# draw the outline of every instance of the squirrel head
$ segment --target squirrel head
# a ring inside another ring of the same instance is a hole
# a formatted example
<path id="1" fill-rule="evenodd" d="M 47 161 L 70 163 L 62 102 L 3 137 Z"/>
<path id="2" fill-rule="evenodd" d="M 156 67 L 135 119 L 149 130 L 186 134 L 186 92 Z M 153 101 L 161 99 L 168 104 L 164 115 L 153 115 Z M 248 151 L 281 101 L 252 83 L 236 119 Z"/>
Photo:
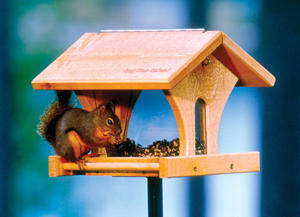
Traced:
<path id="1" fill-rule="evenodd" d="M 110 145 L 117 144 L 121 142 L 121 138 L 120 135 L 122 131 L 120 121 L 118 117 L 116 115 L 114 111 L 114 105 L 111 101 L 110 103 L 101 105 L 97 107 L 94 111 L 91 112 L 93 117 L 92 119 L 94 123 L 95 128 L 94 131 L 94 136 L 97 141 L 97 144 L 99 144 L 99 146 L 105 146 Z"/>

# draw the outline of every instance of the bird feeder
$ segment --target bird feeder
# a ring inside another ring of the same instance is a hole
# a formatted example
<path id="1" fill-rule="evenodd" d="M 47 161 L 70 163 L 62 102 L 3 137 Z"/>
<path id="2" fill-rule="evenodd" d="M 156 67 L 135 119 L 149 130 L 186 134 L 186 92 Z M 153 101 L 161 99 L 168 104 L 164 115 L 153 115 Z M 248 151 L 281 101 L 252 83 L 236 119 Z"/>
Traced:
<path id="1" fill-rule="evenodd" d="M 126 139 L 131 114 L 137 99 L 142 90 L 162 90 L 166 97 L 173 111 L 179 131 L 180 151 L 179 156 L 173 157 L 89 157 L 82 171 L 76 163 L 64 162 L 60 156 L 49 156 L 49 173 L 51 177 L 80 174 L 106 176 L 139 176 L 164 178 L 259 171 L 259 152 L 229 153 L 218 153 L 218 129 L 223 109 L 230 94 L 235 86 L 260 87 L 269 87 L 274 85 L 276 78 L 271 74 L 226 35 L 219 31 L 194 30 L 122 31 L 106 31 L 99 33 L 86 33 L 43 71 L 32 81 L 32 88 L 42 90 L 74 90 L 83 108 L 89 112 L 99 105 L 113 100 L 115 104 L 115 111 L 120 120 L 123 131 L 122 138 Z M 205 148 L 204 155 L 195 155 L 195 104 L 199 105 L 200 115 L 200 132 Z"/>

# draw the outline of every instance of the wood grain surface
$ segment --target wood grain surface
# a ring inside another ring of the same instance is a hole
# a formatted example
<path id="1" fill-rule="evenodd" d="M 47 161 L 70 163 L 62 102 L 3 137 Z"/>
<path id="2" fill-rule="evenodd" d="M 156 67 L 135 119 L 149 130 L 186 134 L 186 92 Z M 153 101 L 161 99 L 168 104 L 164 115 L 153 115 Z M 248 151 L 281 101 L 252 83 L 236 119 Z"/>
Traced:
<path id="1" fill-rule="evenodd" d="M 205 115 L 202 119 L 206 125 L 204 128 L 206 129 L 205 137 L 205 153 L 209 154 L 218 153 L 218 134 L 219 124 L 224 107 L 227 100 L 238 79 L 235 75 L 230 72 L 222 63 L 212 56 L 209 56 L 210 63 L 206 66 L 200 65 L 187 76 L 178 84 L 170 90 L 165 90 L 164 92 L 169 102 L 176 119 L 179 132 L 180 144 L 180 156 L 195 155 L 195 105 L 197 100 L 200 99 L 205 103 Z"/>
<path id="2" fill-rule="evenodd" d="M 257 152 L 249 152 L 247 153 L 240 153 L 218 154 L 196 156 L 174 157 L 150 158 L 117 157 L 99 158 L 95 157 L 86 159 L 86 163 L 82 164 L 80 168 L 77 163 L 65 162 L 60 156 L 49 156 L 49 177 L 76 175 L 111 176 L 161 177 L 160 178 L 195 176 L 235 173 L 248 172 L 256 172 L 260 170 L 259 153 Z"/>
<path id="3" fill-rule="evenodd" d="M 62 89 L 85 90 L 102 90 L 167 89 L 171 89 L 200 64 L 207 56 L 215 51 L 214 55 L 235 74 L 240 78 L 239 84 L 243 86 L 270 86 L 274 85 L 275 79 L 270 73 L 230 39 L 226 35 L 219 31 L 198 31 L 124 32 L 90 33 L 86 33 L 59 57 L 53 62 L 32 81 L 32 85 L 34 89 Z"/>
<path id="4" fill-rule="evenodd" d="M 241 48 L 226 35 L 222 32 L 223 40 L 222 46 L 218 47 L 212 54 L 217 58 L 236 75 L 239 79 L 238 86 L 262 87 L 268 87 L 274 86 L 276 78 L 246 52 Z"/>
<path id="5" fill-rule="evenodd" d="M 52 63 L 38 76 L 34 79 L 33 84 L 34 88 L 39 89 L 148 89 L 167 89 L 170 87 L 169 78 L 183 66 L 194 59 L 199 52 L 214 42 L 216 36 L 221 34 L 215 31 L 206 32 L 200 31 L 180 31 L 176 32 L 133 32 L 111 33 L 86 33 L 66 51 Z"/>

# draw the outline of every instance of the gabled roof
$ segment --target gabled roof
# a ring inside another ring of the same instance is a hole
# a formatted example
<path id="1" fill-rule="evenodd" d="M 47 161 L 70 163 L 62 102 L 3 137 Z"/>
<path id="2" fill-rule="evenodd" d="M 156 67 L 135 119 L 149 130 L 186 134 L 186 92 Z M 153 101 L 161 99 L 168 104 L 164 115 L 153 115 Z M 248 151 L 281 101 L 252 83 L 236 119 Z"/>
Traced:
<path id="1" fill-rule="evenodd" d="M 239 86 L 273 86 L 275 82 L 275 77 L 223 33 L 219 31 L 212 31 L 196 30 L 184 31 L 180 31 L 151 31 L 86 33 L 59 57 L 53 62 L 32 81 L 32 85 L 34 89 L 170 89 L 180 81 L 209 55 L 213 55 L 239 77 Z"/>

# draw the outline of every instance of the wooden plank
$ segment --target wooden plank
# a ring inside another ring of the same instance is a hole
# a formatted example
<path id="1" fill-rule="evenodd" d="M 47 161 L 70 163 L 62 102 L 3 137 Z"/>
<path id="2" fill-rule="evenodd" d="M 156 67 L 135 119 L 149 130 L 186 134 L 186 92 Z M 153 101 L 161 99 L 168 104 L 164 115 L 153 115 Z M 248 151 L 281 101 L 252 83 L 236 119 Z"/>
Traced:
<path id="1" fill-rule="evenodd" d="M 220 32 L 216 32 L 216 34 L 199 50 L 198 51 L 196 55 L 195 55 L 179 69 L 169 77 L 169 81 L 171 85 L 171 87 L 173 87 L 183 79 L 192 71 L 198 66 L 202 64 L 203 60 L 208 56 L 218 47 L 222 44 L 222 33 Z"/>
<path id="2" fill-rule="evenodd" d="M 105 171 L 146 171 L 144 172 L 151 171 L 158 171 L 159 167 L 159 163 L 140 163 L 132 162 L 134 163 L 120 162 L 95 162 L 93 163 L 85 163 L 82 169 L 86 171 L 98 171 L 96 170 Z M 63 163 L 62 168 L 65 170 L 73 171 L 76 170 L 80 170 L 79 165 L 75 163 Z"/>
<path id="3" fill-rule="evenodd" d="M 169 89 L 181 79 L 215 48 L 222 41 L 215 39 L 220 37 L 220 32 L 216 31 L 165 31 L 161 32 L 126 32 L 104 33 L 86 33 L 66 51 L 52 63 L 32 81 L 33 89 L 74 89 L 81 90 L 85 89 L 92 90 L 107 89 L 111 90 L 116 89 Z M 184 73 L 180 74 L 183 69 Z"/>
<path id="4" fill-rule="evenodd" d="M 157 163 L 159 162 L 159 158 L 153 157 L 146 158 L 142 157 L 88 157 L 87 159 L 86 157 L 86 162 L 93 163 L 99 162 L 108 163 Z"/>
<path id="5" fill-rule="evenodd" d="M 141 79 L 131 80 L 133 79 L 118 81 L 112 81 L 104 79 L 100 81 L 77 81 L 75 82 L 71 80 L 67 81 L 67 80 L 63 81 L 53 80 L 50 82 L 47 80 L 36 80 L 32 81 L 32 85 L 33 89 L 40 90 L 146 90 L 144 89 L 153 90 L 169 89 L 172 87 L 169 81 L 161 79 L 153 80 L 149 79 L 146 81 Z"/>
<path id="6" fill-rule="evenodd" d="M 104 176 L 121 177 L 159 177 L 159 173 L 156 171 L 157 172 L 149 171 L 146 172 L 142 171 L 137 172 L 125 171 L 115 171 L 109 172 L 111 171 L 104 171 L 90 172 L 86 171 L 84 175 L 89 176 Z"/>
<path id="7" fill-rule="evenodd" d="M 63 169 L 62 165 L 63 161 L 61 157 L 59 156 L 49 156 L 48 159 L 48 173 L 49 177 L 65 176 L 69 175 L 73 175 L 73 172 L 71 171 L 67 171 Z"/>
<path id="8" fill-rule="evenodd" d="M 160 158 L 160 170 L 159 174 L 160 178 L 175 177 L 194 176 L 198 176 L 218 174 L 234 173 L 249 172 L 256 172 L 260 170 L 259 159 L 259 152 L 248 152 L 246 153 L 220 154 L 205 155 L 199 156 L 178 157 L 174 157 Z"/>
<path id="9" fill-rule="evenodd" d="M 91 163 L 99 163 L 99 162 L 108 164 L 111 163 L 116 165 L 117 164 L 121 164 L 125 165 L 129 163 L 130 167 L 139 167 L 137 170 L 133 169 L 125 168 L 124 170 L 120 170 L 120 168 L 117 170 L 113 170 L 113 167 L 109 170 L 98 170 L 96 171 L 88 170 L 84 172 L 84 175 L 89 176 L 112 176 L 133 177 L 158 177 L 159 173 L 158 175 L 159 170 L 155 167 L 159 166 L 159 162 L 158 158 L 151 158 L 129 157 L 109 157 L 105 158 L 101 157 L 91 157 L 93 158 L 88 158 L 88 162 Z M 147 164 L 152 165 L 153 170 L 149 168 L 147 170 Z M 146 170 L 143 170 L 142 167 L 146 167 Z M 143 165 L 144 166 L 139 166 L 139 164 Z"/>
<path id="10" fill-rule="evenodd" d="M 218 148 L 217 145 L 219 124 L 224 107 L 227 100 L 238 79 L 234 74 L 219 61 L 212 56 L 209 56 L 210 62 L 207 66 L 199 66 L 185 77 L 182 81 L 173 88 L 169 90 L 165 90 L 164 92 L 176 118 L 179 133 L 180 143 L 180 156 L 195 155 L 195 105 L 198 99 L 201 99 L 205 105 L 204 117 L 201 117 L 206 129 L 204 143 L 205 141 L 205 153 L 210 154 L 214 154 L 218 152 Z"/>
<path id="11" fill-rule="evenodd" d="M 85 160 L 86 167 L 82 162 L 82 170 L 79 170 L 79 166 L 77 163 L 67 162 L 63 160 L 60 156 L 49 156 L 49 177 L 65 176 L 70 175 L 86 175 L 109 176 L 133 176 L 140 177 L 138 176 L 149 177 L 158 177 L 159 166 L 159 162 L 158 158 L 150 158 L 128 157 L 87 157 Z"/>
<path id="12" fill-rule="evenodd" d="M 212 54 L 223 63 L 227 67 L 234 73 L 239 77 L 238 87 L 239 86 L 265 87 L 274 86 L 276 78 L 246 52 L 234 42 L 226 35 L 223 32 L 223 41 L 222 46 L 218 47 Z"/>
<path id="13" fill-rule="evenodd" d="M 83 170 L 79 170 L 78 164 L 63 161 L 61 157 L 57 156 L 49 156 L 49 176 L 51 177 L 71 175 L 79 175 L 116 176 L 156 177 L 164 178 L 173 177 L 196 176 L 232 173 L 251 172 L 255 172 L 260 170 L 259 161 L 259 152 L 250 152 L 246 153 L 219 154 L 204 155 L 198 156 L 176 157 L 150 158 L 141 158 L 119 157 L 114 158 L 110 157 L 107 158 L 99 157 L 88 158 L 88 162 L 83 166 Z"/>

